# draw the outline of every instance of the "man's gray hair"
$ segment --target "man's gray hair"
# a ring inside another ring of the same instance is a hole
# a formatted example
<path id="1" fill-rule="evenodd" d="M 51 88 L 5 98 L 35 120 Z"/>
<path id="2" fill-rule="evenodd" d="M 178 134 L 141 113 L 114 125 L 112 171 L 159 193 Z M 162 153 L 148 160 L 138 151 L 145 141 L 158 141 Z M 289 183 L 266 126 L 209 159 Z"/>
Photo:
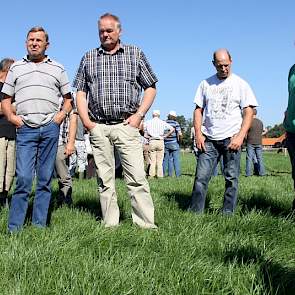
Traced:
<path id="1" fill-rule="evenodd" d="M 41 32 L 39 31 L 44 32 L 45 36 L 46 42 L 49 42 L 49 36 L 48 34 L 43 27 L 39 26 L 34 26 L 36 27 L 33 27 L 29 30 L 27 34 L 27 39 L 30 33 Z"/>
<path id="2" fill-rule="evenodd" d="M 105 18 L 109 17 L 114 19 L 117 23 L 117 28 L 120 29 L 121 29 L 121 22 L 118 16 L 115 15 L 110 13 L 106 13 L 101 16 L 100 17 L 98 21 L 99 24 L 100 22 L 103 18 Z"/>
<path id="3" fill-rule="evenodd" d="M 0 63 L 0 72 L 8 72 L 8 71 L 10 67 L 14 62 L 14 60 L 10 58 L 5 58 L 1 60 Z"/>

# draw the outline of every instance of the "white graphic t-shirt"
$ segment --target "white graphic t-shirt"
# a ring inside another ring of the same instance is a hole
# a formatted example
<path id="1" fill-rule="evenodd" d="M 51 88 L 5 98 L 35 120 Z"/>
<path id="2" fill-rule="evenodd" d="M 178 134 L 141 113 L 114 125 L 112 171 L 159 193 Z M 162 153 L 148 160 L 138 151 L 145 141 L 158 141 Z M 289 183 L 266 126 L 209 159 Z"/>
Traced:
<path id="1" fill-rule="evenodd" d="M 252 106 L 256 107 L 258 104 L 254 94 L 248 83 L 235 74 L 231 74 L 226 80 L 219 80 L 217 76 L 215 75 L 201 82 L 197 90 L 194 101 L 197 106 L 204 109 L 203 116 L 202 133 L 210 139 L 213 140 L 221 140 L 230 137 L 239 132 L 242 122 L 242 111 L 245 107 Z"/>

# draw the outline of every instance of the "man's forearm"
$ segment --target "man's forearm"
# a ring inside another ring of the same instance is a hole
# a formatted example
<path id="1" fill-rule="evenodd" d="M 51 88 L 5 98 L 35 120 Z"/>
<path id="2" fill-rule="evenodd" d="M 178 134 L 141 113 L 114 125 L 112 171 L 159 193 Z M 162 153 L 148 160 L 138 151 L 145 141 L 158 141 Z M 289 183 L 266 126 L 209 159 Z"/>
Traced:
<path id="1" fill-rule="evenodd" d="M 63 111 L 67 114 L 71 112 L 72 108 L 72 97 L 70 93 L 67 94 L 62 97 L 64 97 L 64 101 L 63 105 L 62 110 Z"/>
<path id="2" fill-rule="evenodd" d="M 7 96 L 1 101 L 1 108 L 2 112 L 6 117 L 9 122 L 11 118 L 12 113 L 13 114 L 12 110 L 11 103 L 12 98 Z"/>
<path id="3" fill-rule="evenodd" d="M 76 114 L 71 114 L 70 117 L 69 125 L 68 140 L 69 143 L 74 144 L 75 142 L 77 127 L 78 115 Z"/>
<path id="4" fill-rule="evenodd" d="M 78 91 L 76 95 L 76 100 L 78 112 L 82 122 L 86 129 L 87 129 L 91 128 L 91 124 L 93 123 L 90 119 L 88 113 L 88 107 L 86 97 L 86 93 L 82 91 Z"/>
<path id="5" fill-rule="evenodd" d="M 150 87 L 146 89 L 145 88 L 144 94 L 141 105 L 140 106 L 138 109 L 138 113 L 145 115 L 148 111 L 153 103 L 154 100 L 156 95 L 156 88 L 154 87 Z"/>
<path id="6" fill-rule="evenodd" d="M 196 137 L 202 134 L 201 129 L 202 123 L 202 119 L 203 115 L 202 114 L 203 110 L 200 108 L 196 108 L 194 112 L 194 121 L 193 119 L 195 133 L 195 137 Z"/>
<path id="7" fill-rule="evenodd" d="M 249 106 L 243 109 L 243 119 L 240 131 L 239 130 L 239 135 L 243 136 L 245 138 L 249 129 L 251 126 L 253 118 L 253 108 Z"/>

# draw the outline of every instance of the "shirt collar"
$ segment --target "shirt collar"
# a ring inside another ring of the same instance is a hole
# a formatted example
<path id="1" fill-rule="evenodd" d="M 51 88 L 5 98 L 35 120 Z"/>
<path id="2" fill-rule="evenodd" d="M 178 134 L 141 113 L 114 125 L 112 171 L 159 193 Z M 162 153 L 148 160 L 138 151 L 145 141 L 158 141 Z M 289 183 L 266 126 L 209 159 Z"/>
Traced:
<path id="1" fill-rule="evenodd" d="M 118 53 L 119 52 L 124 52 L 124 45 L 120 42 L 119 48 L 118 49 L 114 54 Z M 101 45 L 98 49 L 98 53 L 101 54 L 110 54 L 102 48 L 102 47 Z"/>
<path id="2" fill-rule="evenodd" d="M 53 62 L 52 61 L 49 56 L 46 55 L 42 62 L 41 63 L 49 62 Z M 30 60 L 29 61 L 28 55 L 26 55 L 23 57 L 23 61 L 29 62 L 33 62 Z"/>

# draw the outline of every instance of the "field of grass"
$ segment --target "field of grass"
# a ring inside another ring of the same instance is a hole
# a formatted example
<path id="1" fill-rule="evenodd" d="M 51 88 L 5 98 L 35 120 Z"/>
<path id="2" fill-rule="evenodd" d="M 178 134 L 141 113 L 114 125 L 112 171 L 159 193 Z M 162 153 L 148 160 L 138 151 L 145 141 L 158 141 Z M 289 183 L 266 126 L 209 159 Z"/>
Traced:
<path id="1" fill-rule="evenodd" d="M 42 230 L 28 225 L 19 234 L 9 235 L 6 231 L 8 209 L 3 209 L 0 213 L 0 294 L 121 294 L 282 294 L 295 294 L 295 219 L 290 210 L 294 194 L 291 181 L 289 158 L 281 154 L 265 153 L 265 164 L 268 176 L 264 177 L 245 177 L 245 154 L 242 158 L 238 205 L 235 216 L 225 217 L 218 213 L 222 205 L 224 182 L 222 175 L 211 179 L 209 187 L 206 214 L 196 215 L 186 211 L 191 193 L 194 178 L 195 160 L 193 154 L 183 154 L 182 159 L 182 167 L 183 175 L 179 178 L 150 179 L 150 186 L 156 210 L 156 222 L 159 230 L 144 230 L 132 225 L 129 200 L 123 180 L 117 180 L 117 187 L 121 217 L 121 225 L 115 229 L 107 229 L 100 225 L 100 216 L 96 180 L 74 180 L 73 195 L 74 207 L 70 209 L 65 207 L 51 210 L 49 227 Z M 55 180 L 53 186 L 53 194 L 57 195 L 57 185 Z"/>

